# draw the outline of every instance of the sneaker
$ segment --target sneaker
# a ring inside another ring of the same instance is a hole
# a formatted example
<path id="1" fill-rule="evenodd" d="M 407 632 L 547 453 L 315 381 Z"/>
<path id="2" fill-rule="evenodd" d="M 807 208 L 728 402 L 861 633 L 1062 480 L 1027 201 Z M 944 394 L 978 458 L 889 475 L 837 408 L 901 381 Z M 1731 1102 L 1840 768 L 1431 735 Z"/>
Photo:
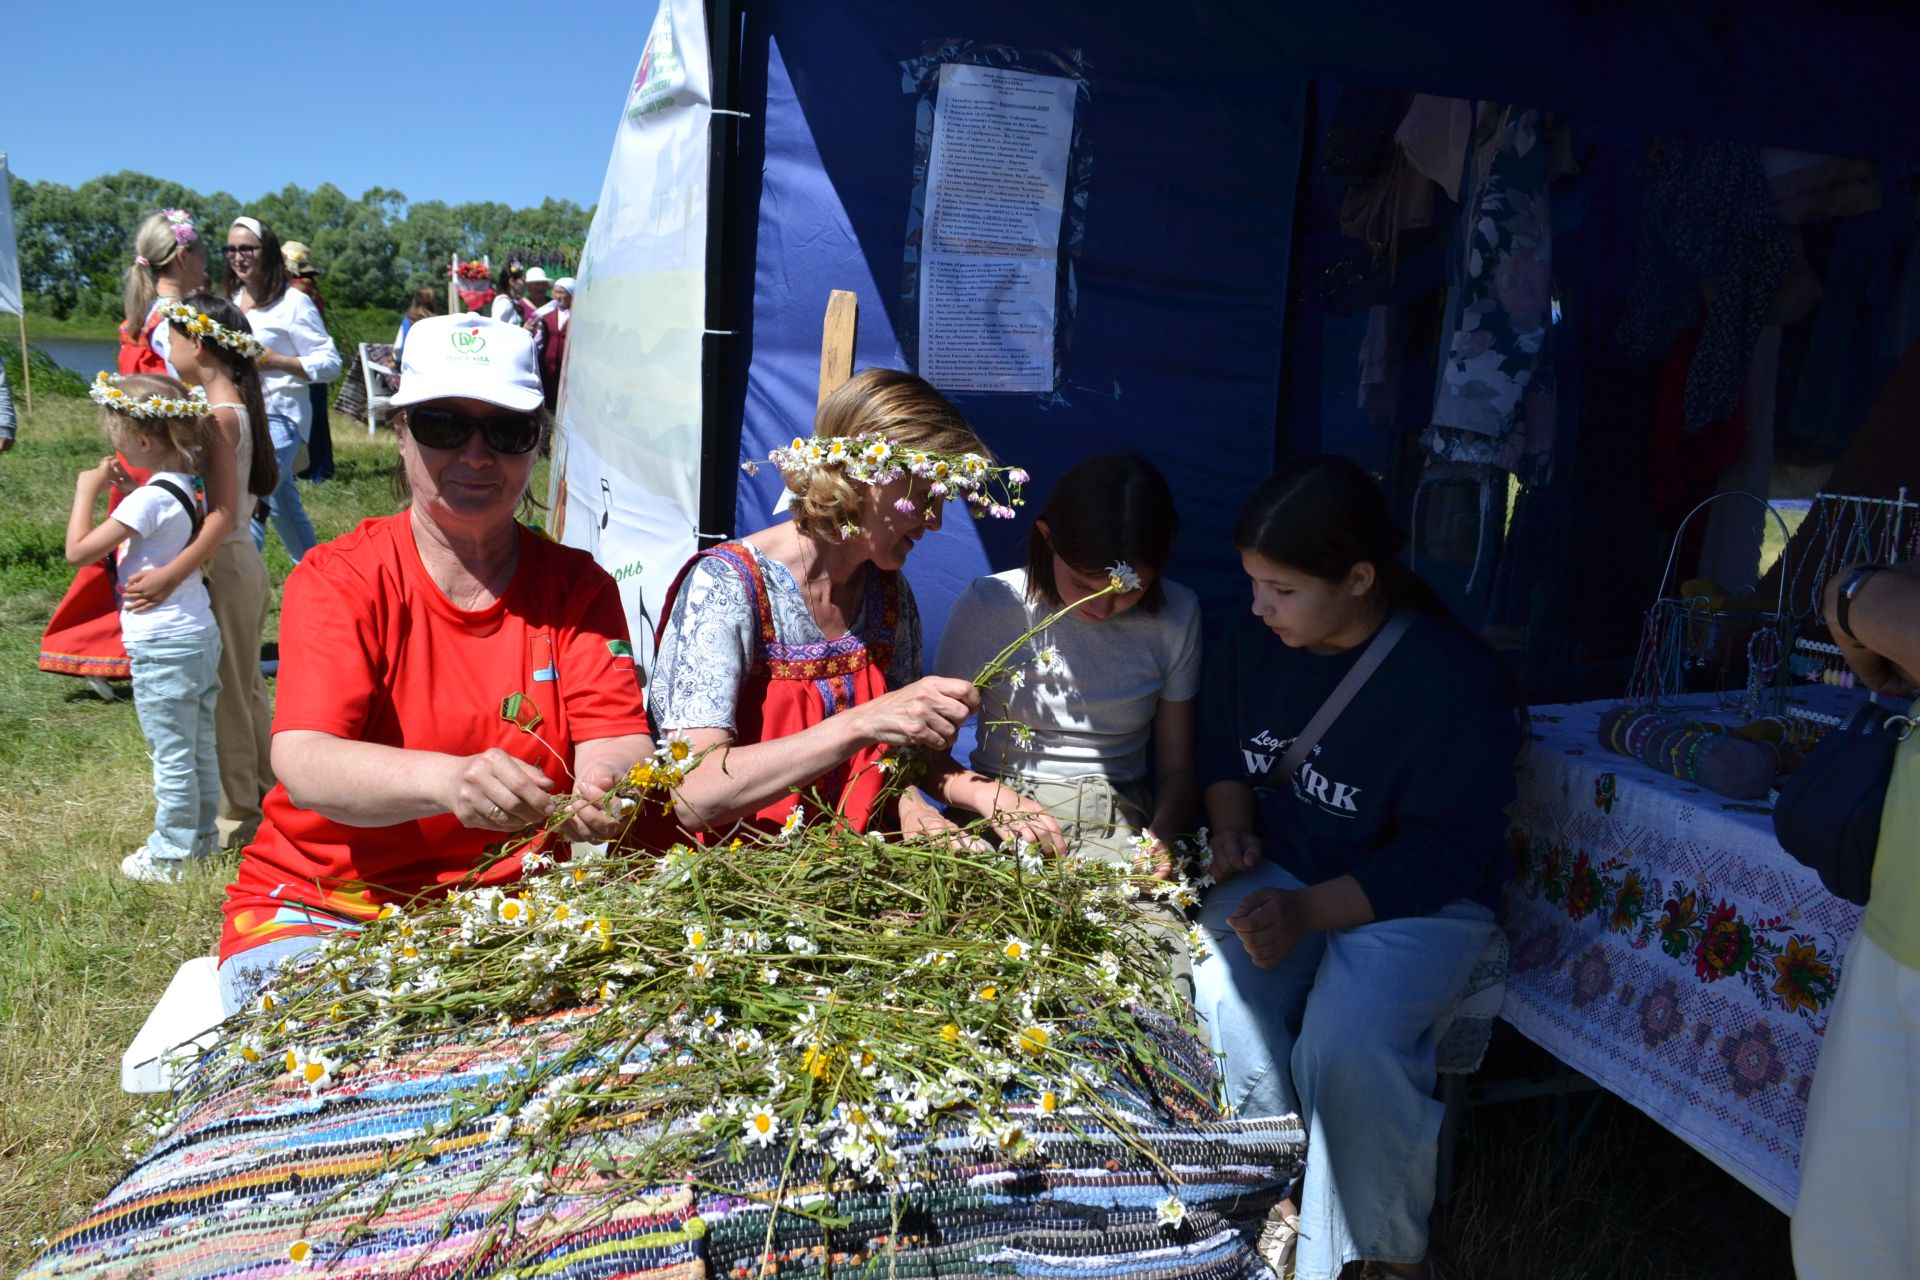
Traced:
<path id="1" fill-rule="evenodd" d="M 1276 1205 L 1269 1211 L 1256 1245 L 1256 1251 L 1280 1280 L 1291 1280 L 1294 1273 L 1294 1262 L 1300 1231 L 1300 1220 L 1298 1214 L 1282 1214 L 1280 1205 Z"/>
<path id="2" fill-rule="evenodd" d="M 188 858 L 157 858 L 152 855 L 149 848 L 144 846 L 123 858 L 120 867 L 122 874 L 135 881 L 151 883 L 175 883 L 183 878 L 189 865 L 198 859 Z"/>

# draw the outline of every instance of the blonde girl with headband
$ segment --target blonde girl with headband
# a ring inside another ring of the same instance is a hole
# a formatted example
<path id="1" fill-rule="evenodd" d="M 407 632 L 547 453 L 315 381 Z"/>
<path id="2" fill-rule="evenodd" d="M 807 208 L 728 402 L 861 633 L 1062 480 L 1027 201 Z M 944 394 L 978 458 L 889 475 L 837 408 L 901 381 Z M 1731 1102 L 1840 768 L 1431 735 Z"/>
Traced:
<path id="1" fill-rule="evenodd" d="M 176 207 L 146 217 L 135 235 L 133 260 L 124 273 L 123 292 L 124 317 L 119 327 L 120 345 L 117 370 L 122 374 L 157 373 L 171 375 L 175 372 L 168 358 L 170 335 L 158 305 L 166 299 L 177 299 L 206 286 L 207 270 L 204 247 L 189 213 Z"/>
<path id="2" fill-rule="evenodd" d="M 271 706 L 258 660 L 271 600 L 271 581 L 250 532 L 256 500 L 274 491 L 278 477 L 256 361 L 263 350 L 237 306 L 207 291 L 162 304 L 173 335 L 172 354 L 182 382 L 205 391 L 209 401 L 208 436 L 204 459 L 208 511 L 201 532 L 170 564 L 133 575 L 123 586 L 129 609 L 142 610 L 157 605 L 202 571 L 222 642 L 215 721 L 221 796 L 218 824 L 223 847 L 251 841 L 262 819 L 260 802 L 275 781 L 270 762 Z"/>
<path id="3" fill-rule="evenodd" d="M 205 586 L 195 576 L 154 609 L 121 611 L 121 631 L 132 666 L 135 710 L 152 755 L 156 810 L 153 831 L 140 847 L 121 861 L 123 875 L 142 881 L 176 881 L 195 858 L 207 856 L 215 845 L 219 781 L 214 746 L 220 639 Z M 67 561 L 78 566 L 116 552 L 123 576 L 170 562 L 194 539 L 202 519 L 194 481 L 207 433 L 207 395 L 165 375 L 101 375 L 90 393 L 101 409 L 102 424 L 119 453 L 151 476 L 96 525 L 93 515 L 102 490 L 117 478 L 119 460 L 110 456 L 78 476 L 64 545 Z"/>
<path id="4" fill-rule="evenodd" d="M 334 380 L 342 369 L 341 357 L 312 301 L 297 289 L 290 289 L 280 240 L 271 227 L 256 218 L 242 215 L 230 225 L 224 247 L 230 298 L 245 313 L 253 336 L 267 348 L 258 361 L 269 430 L 279 472 L 279 483 L 269 498 L 273 524 L 296 565 L 318 541 L 296 485 L 294 459 L 313 428 L 309 384 Z M 264 548 L 265 527 L 255 522 L 255 546 Z"/>

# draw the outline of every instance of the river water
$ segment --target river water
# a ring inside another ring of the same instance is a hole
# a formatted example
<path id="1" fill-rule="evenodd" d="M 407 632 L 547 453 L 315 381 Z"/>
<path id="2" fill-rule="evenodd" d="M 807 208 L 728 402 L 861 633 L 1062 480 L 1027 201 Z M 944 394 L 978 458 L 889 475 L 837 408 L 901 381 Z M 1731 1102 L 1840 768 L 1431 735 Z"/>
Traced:
<path id="1" fill-rule="evenodd" d="M 118 352 L 118 340 L 59 338 L 29 338 L 29 346 L 44 352 L 60 365 L 90 379 L 99 371 L 115 372 Z"/>

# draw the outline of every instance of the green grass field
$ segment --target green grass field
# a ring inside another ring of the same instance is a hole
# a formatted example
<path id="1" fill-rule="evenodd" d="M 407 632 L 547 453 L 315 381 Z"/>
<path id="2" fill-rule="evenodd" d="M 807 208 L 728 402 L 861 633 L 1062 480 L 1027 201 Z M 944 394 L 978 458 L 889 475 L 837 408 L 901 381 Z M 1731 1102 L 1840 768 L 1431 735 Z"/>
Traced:
<path id="1" fill-rule="evenodd" d="M 151 805 L 145 748 L 129 702 L 101 703 L 78 681 L 35 669 L 40 633 L 71 576 L 61 551 L 74 474 L 106 452 L 89 403 L 45 399 L 22 426 L 18 447 L 0 457 L 0 700 L 12 722 L 0 739 L 0 1137 L 0 1274 L 10 1274 L 33 1254 L 31 1242 L 82 1215 L 122 1174 L 140 1105 L 118 1090 L 119 1059 L 180 962 L 214 947 L 229 859 L 178 885 L 144 886 L 121 879 L 116 865 L 148 832 Z M 1514 1104 L 1468 1113 L 1454 1194 L 1436 1217 L 1436 1254 L 1450 1276 L 1487 1280 L 1768 1280 L 1789 1275 L 1785 1219 L 1625 1103 L 1606 1098 L 1570 1161 L 1549 1103 Z M 393 441 L 335 416 L 336 479 L 305 491 L 307 504 L 323 539 L 389 510 Z M 1493 1069 L 1539 1068 L 1540 1056 L 1516 1037 L 1502 1037 Z M 268 565 L 277 585 L 290 567 L 276 539 L 269 542 Z M 544 470 L 535 476 L 535 493 L 545 493 Z"/>

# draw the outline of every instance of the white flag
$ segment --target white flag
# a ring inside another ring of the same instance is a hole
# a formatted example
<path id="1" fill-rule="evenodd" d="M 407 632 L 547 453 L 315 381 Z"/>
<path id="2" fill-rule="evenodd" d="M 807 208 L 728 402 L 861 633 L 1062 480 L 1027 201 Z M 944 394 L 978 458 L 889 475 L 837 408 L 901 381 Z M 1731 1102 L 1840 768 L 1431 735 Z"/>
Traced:
<path id="1" fill-rule="evenodd" d="M 22 292 L 10 198 L 10 182 L 5 151 L 0 153 L 0 312 L 23 314 Z"/>

